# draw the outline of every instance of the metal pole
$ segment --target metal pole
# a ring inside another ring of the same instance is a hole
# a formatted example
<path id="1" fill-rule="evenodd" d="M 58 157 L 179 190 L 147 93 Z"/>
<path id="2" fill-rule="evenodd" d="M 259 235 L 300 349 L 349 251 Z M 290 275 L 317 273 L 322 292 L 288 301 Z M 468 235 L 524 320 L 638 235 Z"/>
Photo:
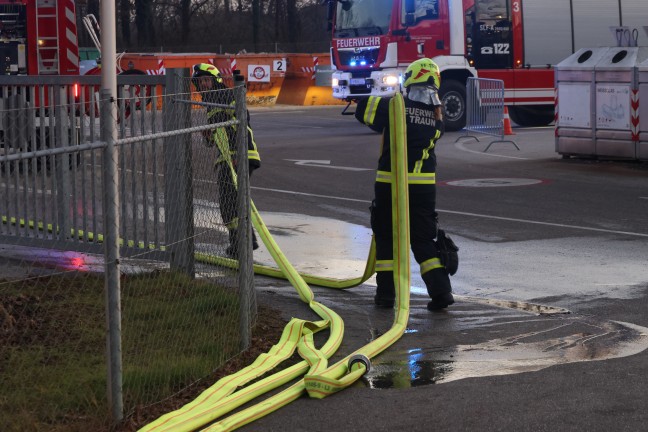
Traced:
<path id="1" fill-rule="evenodd" d="M 253 266 L 251 226 L 250 213 L 249 178 L 249 168 L 247 152 L 248 146 L 246 96 L 244 78 L 237 69 L 234 73 L 235 109 L 235 114 L 238 121 L 236 140 L 237 180 L 238 239 L 239 261 L 240 320 L 241 348 L 243 350 L 249 347 L 251 339 L 252 318 L 255 314 L 252 308 L 255 304 L 254 297 L 254 282 L 251 276 L 251 270 Z"/>
<path id="2" fill-rule="evenodd" d="M 109 90 L 102 88 L 101 93 L 102 108 L 101 113 L 101 120 L 102 138 L 107 144 L 103 152 L 103 207 L 104 221 L 105 277 L 108 336 L 107 344 L 108 366 L 108 395 L 113 421 L 121 421 L 123 414 L 122 375 L 121 340 L 121 292 L 120 281 L 119 220 L 118 169 L 117 164 L 118 152 L 113 135 L 114 129 L 114 120 L 110 113 L 114 111 L 114 103 L 111 99 Z"/>
<path id="3" fill-rule="evenodd" d="M 69 154 L 64 153 L 53 157 L 55 169 L 56 186 L 58 205 L 58 223 L 55 229 L 59 231 L 54 233 L 55 238 L 65 241 L 69 239 L 71 229 L 69 212 L 71 196 L 70 191 L 70 185 L 71 181 L 70 176 Z M 63 148 L 68 146 L 68 125 L 70 124 L 67 109 L 67 94 L 65 86 L 57 86 L 55 93 L 55 115 L 57 120 L 55 128 L 50 127 L 50 132 L 55 138 L 55 143 L 54 147 Z"/>
<path id="4" fill-rule="evenodd" d="M 117 93 L 116 66 L 116 37 L 115 0 L 101 0 L 101 55 L 102 61 L 101 88 L 101 123 L 102 139 L 107 144 L 103 154 L 103 186 L 104 190 L 103 205 L 104 216 L 105 278 L 107 305 L 107 321 L 108 329 L 107 352 L 109 361 L 108 372 L 108 397 L 113 423 L 122 420 L 123 416 L 121 339 L 121 319 L 119 245 L 119 225 L 118 166 L 118 150 L 115 144 L 117 137 L 116 122 L 117 116 L 116 97 Z"/>
<path id="5" fill-rule="evenodd" d="M 195 250 L 193 216 L 192 151 L 189 134 L 164 138 L 164 161 L 165 201 L 164 206 L 166 219 L 165 224 L 166 241 L 170 252 L 170 268 L 188 275 L 191 279 L 195 277 L 195 261 L 194 256 Z M 189 76 L 187 68 L 167 70 L 166 86 L 165 90 L 166 102 L 163 108 L 163 121 L 165 130 L 176 130 L 191 127 L 191 105 L 187 103 L 174 103 L 169 101 L 171 96 L 176 95 L 179 100 L 185 100 L 189 97 L 185 85 L 179 85 L 178 82 L 187 83 Z"/>

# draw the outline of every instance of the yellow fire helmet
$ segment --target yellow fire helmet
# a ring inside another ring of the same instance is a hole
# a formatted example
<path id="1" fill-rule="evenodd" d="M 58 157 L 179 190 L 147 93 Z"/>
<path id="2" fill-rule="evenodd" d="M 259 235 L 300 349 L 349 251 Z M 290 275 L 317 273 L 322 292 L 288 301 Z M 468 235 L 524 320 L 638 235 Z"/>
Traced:
<path id="1" fill-rule="evenodd" d="M 411 85 L 433 85 L 438 90 L 440 86 L 440 72 L 437 64 L 429 58 L 421 58 L 411 63 L 407 68 L 404 77 L 405 78 L 404 83 L 405 88 L 407 88 Z"/>
<path id="2" fill-rule="evenodd" d="M 201 76 L 209 76 L 213 77 L 216 83 L 223 83 L 223 80 L 219 70 L 214 65 L 207 63 L 201 63 L 193 65 L 193 73 L 192 77 L 195 83 L 195 79 Z"/>

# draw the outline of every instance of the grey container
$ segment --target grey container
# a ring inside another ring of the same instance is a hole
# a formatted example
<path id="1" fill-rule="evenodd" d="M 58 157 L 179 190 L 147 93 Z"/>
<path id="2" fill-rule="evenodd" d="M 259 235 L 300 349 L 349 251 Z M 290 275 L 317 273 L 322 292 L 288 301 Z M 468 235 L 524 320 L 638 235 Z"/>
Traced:
<path id="1" fill-rule="evenodd" d="M 648 59 L 648 47 L 616 47 L 609 49 L 595 67 L 595 103 L 596 121 L 594 125 L 596 142 L 596 156 L 602 158 L 637 159 L 639 110 L 638 87 L 638 65 Z"/>
<path id="2" fill-rule="evenodd" d="M 601 48 L 582 48 L 556 65 L 554 77 L 557 92 L 556 109 L 556 152 L 566 157 L 574 155 L 595 157 L 596 153 L 593 125 L 595 124 L 595 67 L 611 48 L 603 47 Z"/>
<path id="3" fill-rule="evenodd" d="M 639 140 L 637 146 L 637 158 L 644 161 L 648 160 L 648 60 L 645 60 L 639 64 L 637 70 L 638 91 L 639 105 L 639 124 L 638 128 Z"/>

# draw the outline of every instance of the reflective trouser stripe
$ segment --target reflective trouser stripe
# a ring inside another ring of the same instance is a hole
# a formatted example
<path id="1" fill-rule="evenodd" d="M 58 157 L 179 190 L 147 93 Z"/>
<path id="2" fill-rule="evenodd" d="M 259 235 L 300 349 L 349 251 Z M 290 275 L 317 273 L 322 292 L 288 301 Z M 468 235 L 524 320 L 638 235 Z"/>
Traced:
<path id="1" fill-rule="evenodd" d="M 373 125 L 375 118 L 377 112 L 378 104 L 381 98 L 375 96 L 371 96 L 368 100 L 367 107 L 365 111 L 363 120 L 365 124 L 369 125 Z"/>
<path id="2" fill-rule="evenodd" d="M 258 151 L 254 150 L 248 150 L 248 159 L 260 160 L 260 157 Z"/>
<path id="3" fill-rule="evenodd" d="M 436 184 L 436 177 L 435 173 L 408 173 L 408 184 Z"/>
<path id="4" fill-rule="evenodd" d="M 439 268 L 444 268 L 439 258 L 432 258 L 428 260 L 427 260 L 420 264 L 420 269 L 421 275 L 422 275 L 432 270 Z"/>
<path id="5" fill-rule="evenodd" d="M 393 271 L 393 260 L 376 260 L 375 270 L 378 272 L 379 271 Z"/>
<path id="6" fill-rule="evenodd" d="M 421 159 L 416 162 L 414 168 L 414 172 L 416 173 L 420 173 L 422 169 L 423 163 L 423 162 L 429 158 L 429 151 L 434 148 L 436 140 L 438 140 L 441 134 L 439 130 L 437 130 L 437 131 L 434 138 L 430 140 L 430 144 L 428 147 L 423 150 Z"/>
<path id="7" fill-rule="evenodd" d="M 248 149 L 248 158 L 251 159 L 255 159 L 260 161 L 260 156 L 258 152 L 256 143 L 254 138 L 254 134 L 250 126 L 247 127 L 250 136 L 252 149 Z M 250 143 L 247 144 L 250 145 Z"/>
<path id="8" fill-rule="evenodd" d="M 408 173 L 408 184 L 436 184 L 436 173 Z M 387 183 L 392 183 L 392 176 L 390 172 L 382 171 L 378 171 L 376 177 L 376 182 Z"/>
<path id="9" fill-rule="evenodd" d="M 376 182 L 388 183 L 392 183 L 392 177 L 390 172 L 381 171 L 377 171 L 376 180 Z"/>

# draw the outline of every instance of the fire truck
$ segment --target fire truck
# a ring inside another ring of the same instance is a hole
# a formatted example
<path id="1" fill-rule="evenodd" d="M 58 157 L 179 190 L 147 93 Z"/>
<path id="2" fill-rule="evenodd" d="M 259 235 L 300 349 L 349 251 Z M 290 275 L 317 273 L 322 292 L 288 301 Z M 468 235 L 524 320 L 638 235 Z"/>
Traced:
<path id="1" fill-rule="evenodd" d="M 334 69 L 332 77 L 333 97 L 351 102 L 367 96 L 390 96 L 401 90 L 402 74 L 409 63 L 421 57 L 430 57 L 440 66 L 442 82 L 439 92 L 445 109 L 447 130 L 458 130 L 466 125 L 466 81 L 469 76 L 504 80 L 505 100 L 512 120 L 522 126 L 549 125 L 554 119 L 554 81 L 553 66 L 582 47 L 613 46 L 620 42 L 615 39 L 616 29 L 638 27 L 648 24 L 648 9 L 644 1 L 627 0 L 328 0 L 329 28 L 332 32 L 331 63 Z M 645 38 L 644 33 L 632 32 L 635 38 Z"/>
<path id="2" fill-rule="evenodd" d="M 0 0 L 0 73 L 7 75 L 79 75 L 79 57 L 75 5 L 74 0 Z"/>
<path id="3" fill-rule="evenodd" d="M 74 0 L 0 0 L 0 74 L 5 75 L 21 75 L 40 76 L 79 75 L 79 58 L 75 7 Z M 4 154 L 40 148 L 44 137 L 44 145 L 49 147 L 55 121 L 49 116 L 48 92 L 44 92 L 44 101 L 21 86 L 9 84 L 0 87 L 0 154 Z M 34 107 L 45 107 L 46 117 L 41 119 Z M 68 129 L 68 137 L 72 136 L 74 128 L 78 131 L 78 126 Z M 32 136 L 36 136 L 36 143 L 31 142 Z M 5 168 L 4 162 L 1 168 Z"/>

